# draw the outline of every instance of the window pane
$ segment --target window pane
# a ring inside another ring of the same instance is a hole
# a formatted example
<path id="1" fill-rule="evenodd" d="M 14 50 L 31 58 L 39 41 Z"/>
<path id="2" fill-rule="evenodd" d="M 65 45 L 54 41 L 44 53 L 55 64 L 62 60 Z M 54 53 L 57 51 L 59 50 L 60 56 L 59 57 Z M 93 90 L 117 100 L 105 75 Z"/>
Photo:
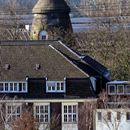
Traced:
<path id="1" fill-rule="evenodd" d="M 100 122 L 102 119 L 102 113 L 100 112 L 97 113 L 98 119 Z"/>
<path id="2" fill-rule="evenodd" d="M 42 106 L 40 106 L 40 113 L 44 113 L 44 107 Z"/>
<path id="3" fill-rule="evenodd" d="M 130 112 L 127 112 L 126 115 L 126 119 L 129 120 L 130 120 Z"/>
<path id="4" fill-rule="evenodd" d="M 52 90 L 55 91 L 55 86 L 52 86 Z"/>
<path id="5" fill-rule="evenodd" d="M 117 120 L 120 121 L 121 115 L 121 113 L 119 112 L 117 112 Z"/>
<path id="6" fill-rule="evenodd" d="M 3 91 L 3 83 L 0 83 L 0 91 Z"/>
<path id="7" fill-rule="evenodd" d="M 45 106 L 45 113 L 48 113 L 48 106 Z"/>
<path id="8" fill-rule="evenodd" d="M 59 91 L 60 90 L 60 86 L 57 86 L 57 90 Z"/>
<path id="9" fill-rule="evenodd" d="M 8 91 L 8 83 L 5 83 L 5 91 Z"/>
<path id="10" fill-rule="evenodd" d="M 51 86 L 48 86 L 48 90 L 51 90 Z"/>
<path id="11" fill-rule="evenodd" d="M 68 115 L 68 121 L 71 122 L 72 122 L 72 115 Z"/>
<path id="12" fill-rule="evenodd" d="M 64 88 L 64 83 L 61 83 L 61 89 L 63 92 Z"/>
<path id="13" fill-rule="evenodd" d="M 68 108 L 68 113 L 72 113 L 72 106 L 69 105 Z"/>
<path id="14" fill-rule="evenodd" d="M 117 88 L 117 93 L 119 94 L 124 93 L 123 87 L 125 86 L 121 85 L 118 85 Z"/>
<path id="15" fill-rule="evenodd" d="M 107 120 L 110 121 L 111 121 L 111 112 L 107 112 Z"/>
<path id="16" fill-rule="evenodd" d="M 22 86 L 22 91 L 26 91 L 26 83 L 23 83 Z"/>
<path id="17" fill-rule="evenodd" d="M 17 107 L 17 114 L 20 114 L 20 107 Z"/>
<path id="18" fill-rule="evenodd" d="M 76 122 L 76 114 L 74 114 L 73 117 L 73 122 Z"/>
<path id="19" fill-rule="evenodd" d="M 109 92 L 111 93 L 115 93 L 116 91 L 115 90 L 115 86 L 111 85 L 109 85 Z"/>
<path id="20" fill-rule="evenodd" d="M 36 113 L 39 113 L 39 106 L 36 106 Z"/>
<path id="21" fill-rule="evenodd" d="M 45 118 L 45 122 L 48 122 L 48 115 L 46 113 Z"/>
<path id="22" fill-rule="evenodd" d="M 19 91 L 22 91 L 22 83 L 19 83 Z"/>
<path id="23" fill-rule="evenodd" d="M 13 91 L 13 83 L 10 83 L 10 91 Z"/>
<path id="24" fill-rule="evenodd" d="M 130 93 L 130 85 L 126 85 L 128 86 L 125 86 L 125 93 Z"/>
<path id="25" fill-rule="evenodd" d="M 11 106 L 9 106 L 7 108 L 8 110 L 7 111 L 9 115 L 11 112 Z"/>
<path id="26" fill-rule="evenodd" d="M 44 115 L 40 115 L 40 122 L 44 122 Z"/>
<path id="27" fill-rule="evenodd" d="M 76 113 L 76 105 L 74 105 L 73 108 L 73 113 Z"/>
<path id="28" fill-rule="evenodd" d="M 14 91 L 18 91 L 17 88 L 17 83 L 14 83 Z"/>
<path id="29" fill-rule="evenodd" d="M 64 122 L 67 122 L 67 115 L 64 115 Z"/>
<path id="30" fill-rule="evenodd" d="M 67 113 L 67 106 L 64 106 L 64 113 Z"/>

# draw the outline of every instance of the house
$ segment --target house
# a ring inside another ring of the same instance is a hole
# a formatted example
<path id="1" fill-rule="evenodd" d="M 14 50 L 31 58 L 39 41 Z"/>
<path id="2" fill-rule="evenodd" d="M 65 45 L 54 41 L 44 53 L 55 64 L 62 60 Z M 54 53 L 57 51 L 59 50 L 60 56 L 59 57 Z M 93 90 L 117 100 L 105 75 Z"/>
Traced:
<path id="1" fill-rule="evenodd" d="M 130 122 L 129 124 L 130 118 L 130 108 L 129 104 L 130 86 L 130 82 L 128 81 L 111 81 L 106 83 L 106 99 L 104 96 L 104 105 L 103 105 L 94 111 L 94 117 L 95 121 L 94 122 L 95 130 L 114 130 L 129 130 L 130 128 Z"/>
<path id="2" fill-rule="evenodd" d="M 21 113 L 25 111 L 25 108 L 33 113 L 34 116 L 40 124 L 39 129 L 41 130 L 45 127 L 47 127 L 51 120 L 54 115 L 59 117 L 56 129 L 63 130 L 80 130 L 78 125 L 80 120 L 78 115 L 80 114 L 79 111 L 80 108 L 84 102 L 96 102 L 96 94 L 100 92 L 106 81 L 109 81 L 109 71 L 103 66 L 92 58 L 88 56 L 83 56 L 69 48 L 64 44 L 60 41 L 51 41 L 45 40 L 47 41 L 6 41 L 0 42 L 0 94 L 1 98 L 0 102 L 4 104 L 4 109 L 6 114 L 7 120 L 5 121 L 9 122 L 13 119 L 19 117 Z M 8 123 L 7 128 L 10 128 Z M 15 113 L 13 108 L 15 108 Z"/>
<path id="3" fill-rule="evenodd" d="M 127 96 L 129 96 L 130 94 L 130 81 L 110 81 L 112 82 L 108 82 L 106 85 L 108 95 L 112 95 L 110 96 L 114 95 Z"/>
<path id="4" fill-rule="evenodd" d="M 130 118 L 130 110 L 128 108 L 124 109 L 118 108 L 120 109 L 97 109 L 95 112 L 95 122 L 94 127 L 95 125 L 95 130 L 129 130 L 130 128 L 130 122 L 129 124 Z"/>

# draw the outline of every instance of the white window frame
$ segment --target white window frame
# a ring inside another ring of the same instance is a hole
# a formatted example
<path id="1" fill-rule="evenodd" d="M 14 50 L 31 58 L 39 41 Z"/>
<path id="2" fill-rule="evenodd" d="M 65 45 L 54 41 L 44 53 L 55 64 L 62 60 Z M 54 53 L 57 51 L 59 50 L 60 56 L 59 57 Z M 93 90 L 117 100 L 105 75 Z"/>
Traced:
<path id="1" fill-rule="evenodd" d="M 15 120 L 13 119 L 16 119 L 20 117 L 22 112 L 22 103 L 7 103 L 6 106 L 6 120 L 7 122 L 11 122 Z M 9 112 L 8 108 L 9 109 L 10 106 L 10 112 Z M 18 113 L 18 109 L 19 107 L 19 111 Z"/>
<path id="2" fill-rule="evenodd" d="M 27 81 L 3 81 L 3 82 L 0 82 L 0 84 L 4 84 L 2 86 L 3 87 L 3 90 L 0 90 L 0 93 L 27 93 L 28 92 L 28 85 L 27 85 Z M 23 85 L 21 86 L 22 87 L 22 90 L 20 90 L 20 87 L 19 84 L 21 83 Z M 7 88 L 8 88 L 8 90 L 5 89 L 5 84 L 7 84 Z M 12 90 L 11 90 L 11 86 L 10 85 L 13 84 L 13 86 L 12 86 Z M 16 86 L 15 85 L 16 84 Z M 26 87 L 24 88 L 24 87 Z M 25 86 L 24 85 L 25 85 Z M 0 87 L 1 87 L 1 86 Z"/>
<path id="3" fill-rule="evenodd" d="M 116 85 L 112 84 L 109 84 L 108 87 L 108 94 L 111 95 L 116 94 L 116 89 Z M 111 93 L 113 92 L 110 92 L 110 87 L 113 86 L 114 86 L 115 90 L 115 92 Z"/>
<path id="4" fill-rule="evenodd" d="M 128 95 L 130 95 L 130 92 L 127 91 L 127 87 L 129 86 L 130 88 L 130 85 L 126 85 L 124 87 L 124 93 Z"/>
<path id="5" fill-rule="evenodd" d="M 34 115 L 35 119 L 38 119 L 37 123 L 38 121 L 38 123 L 47 124 L 50 122 L 50 103 L 34 103 L 33 109 L 34 113 Z M 45 110 L 46 105 L 48 107 L 48 111 L 46 113 Z M 48 116 L 48 120 L 46 122 L 45 116 L 47 115 Z M 41 106 L 43 108 L 43 112 L 41 115 Z M 36 109 L 38 106 L 38 112 L 37 114 Z M 43 121 L 41 121 L 41 116 L 43 116 L 43 120 L 42 118 Z M 37 118 L 37 117 L 38 117 L 39 118 Z"/>
<path id="6" fill-rule="evenodd" d="M 47 93 L 65 93 L 66 89 L 65 81 L 46 81 L 46 91 Z M 59 90 L 57 89 L 58 88 L 58 85 L 57 84 L 59 84 L 59 87 L 60 89 Z M 49 86 L 49 84 L 53 84 L 52 86 Z M 53 87 L 56 88 L 53 90 Z M 48 88 L 50 87 L 51 89 Z M 63 86 L 61 84 L 63 84 Z M 63 87 L 63 89 L 61 89 Z M 53 85 L 55 85 L 53 86 Z"/>
<path id="7" fill-rule="evenodd" d="M 117 95 L 122 95 L 123 94 L 124 96 L 124 85 L 123 85 L 119 84 L 121 85 L 117 85 Z M 122 93 L 118 91 L 118 87 L 121 87 L 122 86 L 123 90 L 123 92 Z"/>
<path id="8" fill-rule="evenodd" d="M 62 103 L 62 123 L 67 124 L 77 124 L 78 122 L 78 103 Z M 70 110 L 72 111 L 70 114 L 68 109 L 70 105 L 72 109 Z M 73 111 L 73 107 L 75 106 L 76 108 L 76 112 Z M 65 113 L 65 105 L 67 108 Z M 71 116 L 71 120 L 69 120 L 69 116 Z M 66 117 L 66 122 L 65 119 L 65 115 Z M 75 118 L 74 120 L 74 116 L 76 116 Z"/>

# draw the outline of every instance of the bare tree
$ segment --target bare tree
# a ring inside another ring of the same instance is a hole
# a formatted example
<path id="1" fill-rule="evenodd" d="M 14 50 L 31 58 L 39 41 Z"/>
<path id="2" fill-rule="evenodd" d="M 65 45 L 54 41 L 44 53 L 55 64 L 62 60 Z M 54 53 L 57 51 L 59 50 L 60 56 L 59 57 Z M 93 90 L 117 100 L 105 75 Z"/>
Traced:
<path id="1" fill-rule="evenodd" d="M 17 129 L 22 130 L 36 130 L 36 121 L 33 116 L 31 112 L 27 112 L 23 113 L 15 122 L 14 120 L 13 127 L 12 129 L 15 130 L 19 130 Z"/>
<path id="2" fill-rule="evenodd" d="M 126 113 L 129 112 L 129 105 L 126 103 L 128 103 L 128 99 L 123 97 L 123 96 L 118 95 L 108 96 L 106 92 L 104 90 L 103 92 L 99 94 L 99 98 L 97 102 L 97 108 L 99 109 L 96 109 L 94 114 L 96 115 L 95 117 L 96 121 L 96 125 L 100 120 L 100 124 L 102 123 L 103 128 L 106 128 L 110 130 L 119 130 L 121 125 L 124 124 L 121 122 L 124 122 L 125 116 Z M 96 117 L 97 115 L 97 119 Z M 99 129 L 98 127 L 97 129 Z M 97 128 L 97 125 L 96 126 Z"/>

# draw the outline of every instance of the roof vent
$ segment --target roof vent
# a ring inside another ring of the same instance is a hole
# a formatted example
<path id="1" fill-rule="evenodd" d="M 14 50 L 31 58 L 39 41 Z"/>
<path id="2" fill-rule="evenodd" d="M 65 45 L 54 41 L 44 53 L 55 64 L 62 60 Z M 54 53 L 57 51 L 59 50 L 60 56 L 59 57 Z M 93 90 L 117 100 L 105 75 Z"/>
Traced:
<path id="1" fill-rule="evenodd" d="M 36 64 L 35 69 L 38 70 L 41 68 L 40 64 Z"/>
<path id="2" fill-rule="evenodd" d="M 4 68 L 6 69 L 4 70 L 9 70 L 10 68 L 10 64 L 5 64 Z"/>

